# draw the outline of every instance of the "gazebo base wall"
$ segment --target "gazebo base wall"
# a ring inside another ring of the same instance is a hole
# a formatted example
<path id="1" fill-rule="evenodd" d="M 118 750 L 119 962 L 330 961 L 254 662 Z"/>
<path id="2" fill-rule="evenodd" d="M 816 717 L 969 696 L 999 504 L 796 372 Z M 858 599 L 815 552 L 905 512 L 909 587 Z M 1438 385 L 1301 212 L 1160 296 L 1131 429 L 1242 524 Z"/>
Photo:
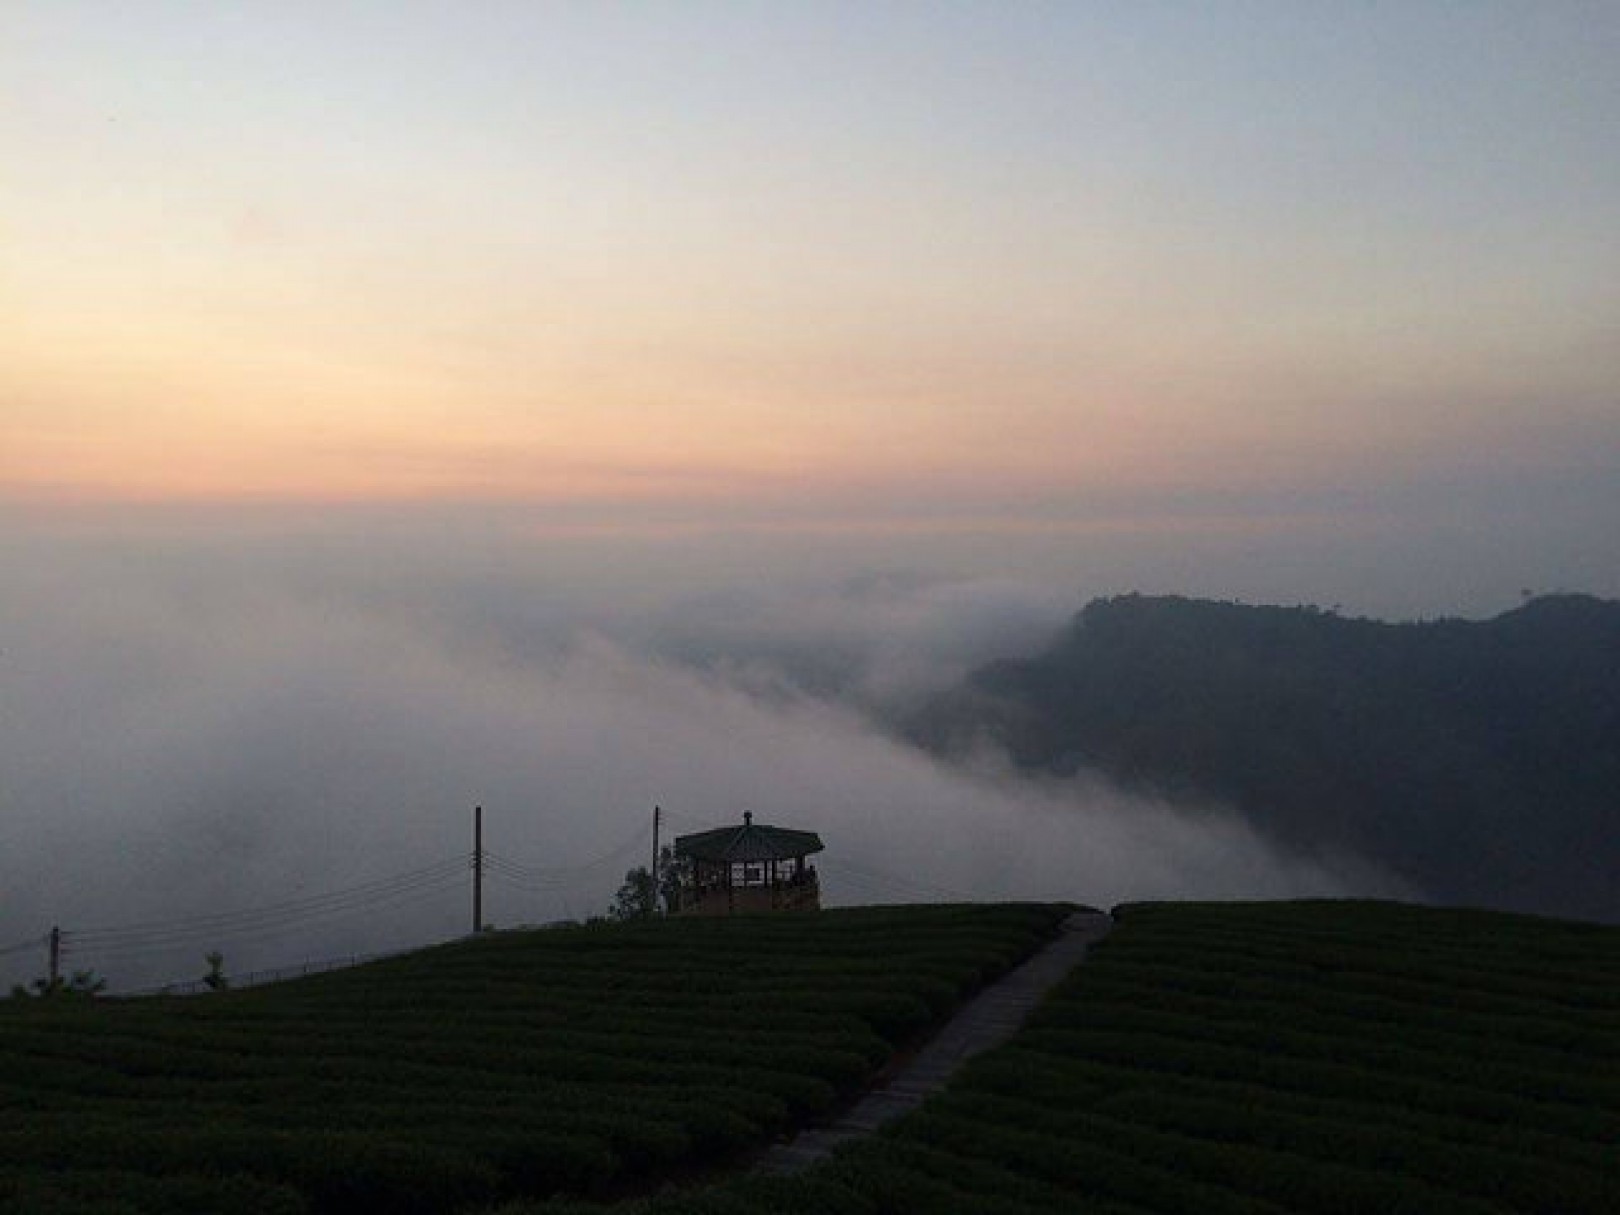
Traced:
<path id="1" fill-rule="evenodd" d="M 803 883 L 791 886 L 716 888 L 704 891 L 680 909 L 679 914 L 685 916 L 717 916 L 782 912 L 814 911 L 819 909 L 819 888 L 813 883 Z"/>

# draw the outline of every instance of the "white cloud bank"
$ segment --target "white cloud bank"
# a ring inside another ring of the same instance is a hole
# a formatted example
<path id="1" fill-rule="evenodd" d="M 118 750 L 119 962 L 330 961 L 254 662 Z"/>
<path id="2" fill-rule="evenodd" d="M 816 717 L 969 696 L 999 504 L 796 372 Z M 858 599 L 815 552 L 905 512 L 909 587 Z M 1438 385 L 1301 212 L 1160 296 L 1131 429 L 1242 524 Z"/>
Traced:
<path id="1" fill-rule="evenodd" d="M 146 564 L 125 549 L 61 553 L 23 568 L 0 608 L 0 771 L 0 948 L 42 934 L 54 923 L 69 931 L 222 915 L 321 895 L 466 855 L 473 804 L 486 807 L 486 848 L 524 867 L 567 870 L 606 855 L 606 862 L 535 885 L 489 880 L 485 918 L 501 925 L 601 912 L 627 865 L 644 862 L 651 806 L 664 806 L 673 833 L 755 818 L 819 831 L 829 846 L 819 862 L 829 903 L 955 898 L 1064 898 L 1101 905 L 1132 899 L 1394 892 L 1393 883 L 1351 862 L 1317 863 L 1281 855 L 1235 817 L 1186 815 L 1098 783 L 1040 784 L 1002 773 L 953 769 L 878 734 L 849 702 L 897 697 L 998 652 L 1061 614 L 1050 593 L 1007 585 L 879 580 L 807 597 L 723 593 L 692 605 L 662 604 L 636 618 L 526 610 L 525 575 L 471 582 L 428 560 L 409 576 L 270 576 L 245 557 Z M 385 908 L 244 937 L 235 919 L 167 950 L 70 950 L 68 965 L 91 965 L 121 986 L 201 974 L 203 952 L 219 947 L 234 971 L 454 936 L 469 925 L 469 880 L 446 877 Z M 43 952 L 0 958 L 6 982 L 39 974 Z"/>

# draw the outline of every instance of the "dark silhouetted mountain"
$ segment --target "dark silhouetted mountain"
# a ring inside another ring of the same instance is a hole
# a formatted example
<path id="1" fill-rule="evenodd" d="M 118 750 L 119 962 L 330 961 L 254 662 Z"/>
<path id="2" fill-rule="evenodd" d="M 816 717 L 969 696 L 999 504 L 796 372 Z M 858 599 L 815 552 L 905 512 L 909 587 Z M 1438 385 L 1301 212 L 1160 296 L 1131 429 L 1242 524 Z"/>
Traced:
<path id="1" fill-rule="evenodd" d="M 1063 775 L 1087 768 L 1190 804 L 1221 803 L 1237 810 L 1265 835 L 1301 853 L 1351 850 L 1397 873 L 1433 899 L 1612 921 L 1620 920 L 1620 603 L 1575 594 L 1540 598 L 1486 622 L 1451 620 L 1396 624 L 1346 618 L 1324 611 L 1129 595 L 1089 603 L 1044 654 L 987 666 L 905 723 L 911 739 L 945 754 L 985 741 L 1000 744 L 1023 769 Z"/>

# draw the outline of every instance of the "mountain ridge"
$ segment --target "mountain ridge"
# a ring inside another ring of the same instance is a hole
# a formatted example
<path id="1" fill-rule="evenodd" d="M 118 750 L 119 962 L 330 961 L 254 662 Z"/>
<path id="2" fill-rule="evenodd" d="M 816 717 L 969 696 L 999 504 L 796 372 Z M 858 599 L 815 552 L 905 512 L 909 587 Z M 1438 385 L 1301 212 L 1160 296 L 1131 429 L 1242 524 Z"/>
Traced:
<path id="1" fill-rule="evenodd" d="M 1235 810 L 1269 838 L 1303 855 L 1348 850 L 1390 870 L 1435 900 L 1620 922 L 1613 874 L 1620 869 L 1620 837 L 1614 811 L 1620 792 L 1620 603 L 1574 593 L 1536 598 L 1487 621 L 1444 618 L 1403 624 L 1344 617 L 1333 611 L 1133 594 L 1091 601 L 1045 650 L 1029 657 L 987 664 L 907 718 L 901 729 L 912 742 L 951 757 L 990 741 L 1026 772 L 1063 776 L 1087 769 L 1190 806 L 1218 803 Z"/>

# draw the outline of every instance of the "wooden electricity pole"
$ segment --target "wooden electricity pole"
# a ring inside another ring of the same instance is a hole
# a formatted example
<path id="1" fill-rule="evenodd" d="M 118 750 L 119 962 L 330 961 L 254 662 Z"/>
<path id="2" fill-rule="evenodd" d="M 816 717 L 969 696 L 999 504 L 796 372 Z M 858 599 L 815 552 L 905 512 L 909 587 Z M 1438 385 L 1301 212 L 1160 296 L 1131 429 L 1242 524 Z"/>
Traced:
<path id="1" fill-rule="evenodd" d="M 49 989 L 54 992 L 60 981 L 61 937 L 61 931 L 59 926 L 53 926 L 49 935 L 49 952 L 48 975 Z"/>
<path id="2" fill-rule="evenodd" d="M 475 935 L 483 928 L 482 894 L 484 851 L 482 845 L 482 806 L 475 806 L 474 814 L 473 890 L 472 913 L 473 920 L 472 929 Z"/>
<path id="3" fill-rule="evenodd" d="M 653 819 L 651 878 L 651 900 L 649 915 L 656 915 L 658 906 L 659 888 L 660 821 L 661 817 L 661 808 L 655 804 Z"/>

